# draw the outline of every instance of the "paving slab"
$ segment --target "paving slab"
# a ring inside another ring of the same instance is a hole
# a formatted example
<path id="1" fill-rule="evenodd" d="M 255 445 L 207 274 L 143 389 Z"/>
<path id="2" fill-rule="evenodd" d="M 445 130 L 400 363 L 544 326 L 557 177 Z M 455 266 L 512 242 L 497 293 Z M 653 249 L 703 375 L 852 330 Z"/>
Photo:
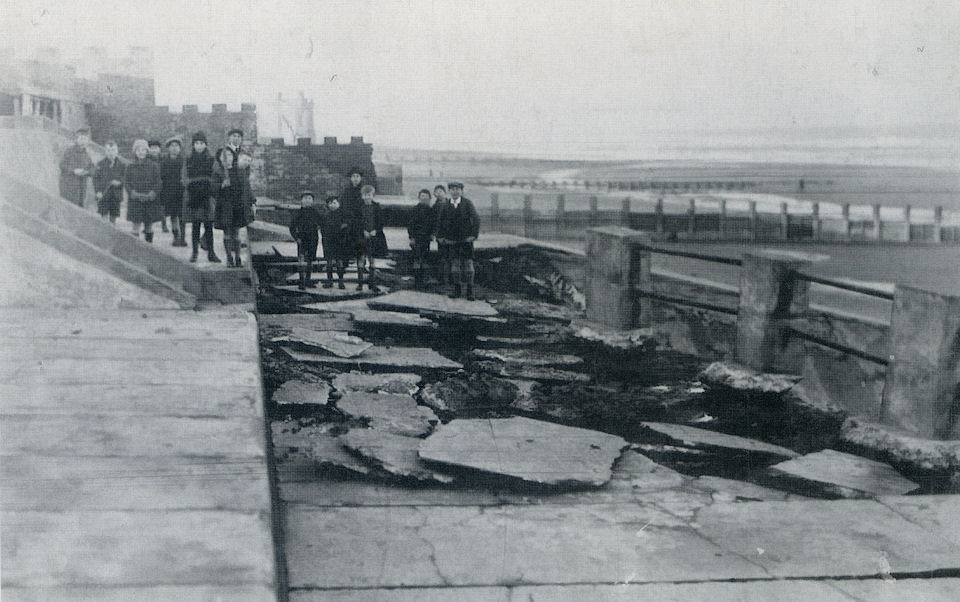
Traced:
<path id="1" fill-rule="evenodd" d="M 384 311 L 375 310 L 367 308 L 356 308 L 348 310 L 354 321 L 357 325 L 378 326 L 399 326 L 419 328 L 434 329 L 438 327 L 437 323 L 427 318 L 414 314 L 402 312 Z"/>
<path id="2" fill-rule="evenodd" d="M 467 506 L 319 508 L 298 504 L 288 505 L 284 523 L 290 587 L 372 587 L 608 583 L 685 580 L 767 578 L 759 565 L 727 552 L 685 527 L 675 517 L 654 507 L 631 503 L 579 506 L 539 505 L 484 507 Z"/>
<path id="3" fill-rule="evenodd" d="M 957 527 L 960 523 L 960 495 L 925 495 L 923 496 L 886 496 L 878 499 L 881 503 L 909 521 L 926 529 L 951 542 L 955 545 L 960 546 L 960 531 Z"/>
<path id="4" fill-rule="evenodd" d="M 279 405 L 293 404 L 294 405 L 304 404 L 311 405 L 326 405 L 331 390 L 330 385 L 325 382 L 308 382 L 300 380 L 292 380 L 283 383 L 272 395 L 272 401 Z"/>
<path id="5" fill-rule="evenodd" d="M 895 579 L 843 580 L 826 581 L 832 587 L 855 600 L 868 600 L 872 602 L 902 602 L 907 600 L 929 602 L 935 602 L 939 601 L 948 602 L 957 600 L 960 589 L 960 579 L 954 578 Z"/>
<path id="6" fill-rule="evenodd" d="M 365 298 L 355 298 L 353 299 L 347 299 L 339 301 L 325 301 L 299 305 L 304 308 L 326 312 L 336 312 L 349 314 L 350 310 L 358 308 L 368 309 Z"/>
<path id="7" fill-rule="evenodd" d="M 79 585 L 75 586 L 42 586 L 31 588 L 3 586 L 4 599 L 10 602 L 45 602 L 59 600 L 110 602 L 148 601 L 155 602 L 182 602 L 186 600 L 206 601 L 257 602 L 276 599 L 276 591 L 273 586 L 263 585 L 230 586 L 224 585 L 213 586 L 205 585 L 165 586 L 141 587 L 133 586 L 111 587 Z"/>
<path id="8" fill-rule="evenodd" d="M 352 322 L 348 316 L 337 314 L 294 313 L 296 314 L 259 314 L 259 323 L 261 328 L 272 329 L 289 332 L 293 327 L 307 328 L 317 330 L 327 330 L 348 331 L 352 330 Z"/>
<path id="9" fill-rule="evenodd" d="M 375 345 L 356 358 L 341 358 L 297 351 L 287 347 L 281 348 L 292 358 L 298 361 L 340 365 L 346 364 L 359 369 L 380 367 L 391 368 L 450 369 L 461 369 L 462 365 L 446 358 L 430 348 L 406 347 L 393 347 Z"/>
<path id="10" fill-rule="evenodd" d="M 442 483 L 450 483 L 454 481 L 453 476 L 433 470 L 423 463 L 418 456 L 418 449 L 422 439 L 398 435 L 374 429 L 355 429 L 337 438 L 343 445 L 359 454 L 385 471 L 396 476 L 424 481 L 434 481 Z"/>
<path id="11" fill-rule="evenodd" d="M 628 443 L 620 437 L 600 432 L 554 424 L 522 417 L 504 419 L 458 419 L 439 427 L 420 446 L 420 457 L 429 461 L 475 469 L 485 472 L 513 477 L 537 484 L 599 486 L 610 480 L 612 473 L 611 467 Z"/>
<path id="12" fill-rule="evenodd" d="M 275 456 L 280 464 L 297 462 L 299 460 L 306 460 L 311 468 L 311 473 L 315 473 L 318 467 L 335 467 L 361 474 L 370 474 L 371 468 L 346 450 L 336 437 L 342 432 L 342 428 L 329 424 L 303 426 L 295 420 L 271 422 L 272 439 Z"/>
<path id="13" fill-rule="evenodd" d="M 623 452 L 614 465 L 612 471 L 612 479 L 616 482 L 622 482 L 637 493 L 674 488 L 683 485 L 687 479 L 679 473 L 667 467 L 655 462 L 641 453 L 628 449 Z"/>
<path id="14" fill-rule="evenodd" d="M 48 384 L 70 386 L 81 384 L 121 385 L 133 380 L 135 384 L 169 384 L 172 380 L 169 362 L 160 361 L 141 361 L 121 359 L 101 359 L 57 358 L 45 360 L 41 363 L 27 356 L 0 363 L 0 381 L 9 384 Z M 231 374 L 230 383 L 243 386 L 255 386 L 260 376 L 250 370 L 251 360 L 227 356 L 205 362 L 177 362 L 176 382 L 183 384 L 204 385 L 209 383 L 211 374 Z M 134 380 L 129 373 L 131 363 L 135 363 L 137 372 Z"/>
<path id="15" fill-rule="evenodd" d="M 807 497 L 763 486 L 748 482 L 708 475 L 704 475 L 692 480 L 691 486 L 711 493 L 714 500 L 730 502 L 743 501 L 778 501 L 812 499 Z"/>
<path id="16" fill-rule="evenodd" d="M 359 337 L 351 335 L 346 331 L 318 330 L 294 327 L 289 334 L 271 339 L 275 342 L 285 341 L 296 342 L 315 347 L 319 347 L 339 357 L 348 358 L 357 357 L 374 345 Z"/>
<path id="17" fill-rule="evenodd" d="M 497 301 L 489 302 L 500 314 L 524 317 L 541 320 L 555 321 L 566 324 L 572 320 L 580 317 L 580 313 L 565 306 L 514 297 L 506 297 Z"/>
<path id="18" fill-rule="evenodd" d="M 810 580 L 802 581 L 780 581 L 770 580 L 730 583 L 711 581 L 700 583 L 635 583 L 628 581 L 617 584 L 550 586 L 521 586 L 511 590 L 510 602 L 530 602 L 600 600 L 611 602 L 635 602 L 639 601 L 680 602 L 710 601 L 715 602 L 809 602 L 814 599 L 819 602 L 852 601 L 829 584 Z"/>
<path id="19" fill-rule="evenodd" d="M 888 508 L 873 500 L 811 500 L 779 502 L 714 503 L 702 509 L 696 516 L 695 529 L 727 552 L 737 554 L 762 567 L 768 575 L 776 578 L 873 576 L 877 574 L 918 572 L 960 568 L 960 547 L 937 537 L 936 533 L 908 521 Z"/>
<path id="20" fill-rule="evenodd" d="M 350 372 L 336 375 L 333 380 L 333 385 L 336 390 L 341 392 L 354 391 L 377 393 L 390 393 L 414 395 L 419 389 L 419 384 L 423 378 L 419 375 L 412 373 L 380 373 L 370 374 L 358 372 Z"/>
<path id="21" fill-rule="evenodd" d="M 617 330 L 603 327 L 592 323 L 588 325 L 578 322 L 574 326 L 573 337 L 583 341 L 600 343 L 608 347 L 621 350 L 635 350 L 650 349 L 657 346 L 658 340 L 654 332 L 650 329 Z"/>
<path id="22" fill-rule="evenodd" d="M 884 495 L 899 495 L 911 492 L 918 488 L 917 484 L 903 477 L 888 464 L 833 450 L 827 449 L 819 452 L 805 455 L 768 467 L 771 473 L 805 483 L 810 483 L 823 487 L 844 497 L 874 497 Z"/>
<path id="23" fill-rule="evenodd" d="M 349 286 L 345 289 L 316 287 L 300 290 L 297 285 L 271 285 L 271 288 L 284 293 L 303 295 L 309 295 L 315 297 L 331 299 L 368 298 L 373 298 L 390 292 L 390 289 L 378 284 L 378 291 L 372 291 L 366 288 L 362 291 L 356 290 L 356 286 Z"/>
<path id="24" fill-rule="evenodd" d="M 380 602 L 384 600 L 395 602 L 447 602 L 454 599 L 460 602 L 510 602 L 510 590 L 505 587 L 431 587 L 429 588 L 409 588 L 339 589 L 303 590 L 292 592 L 290 596 L 290 602 Z"/>
<path id="25" fill-rule="evenodd" d="M 783 447 L 756 440 L 728 434 L 677 424 L 654 422 L 642 422 L 643 426 L 672 440 L 681 445 L 697 448 L 719 448 L 741 452 L 760 453 L 775 456 L 791 458 L 799 456 L 796 452 Z"/>
<path id="26" fill-rule="evenodd" d="M 471 354 L 478 359 L 496 361 L 512 364 L 519 364 L 526 367 L 559 366 L 571 366 L 583 363 L 583 359 L 575 355 L 553 353 L 540 350 L 500 348 L 498 349 L 475 349 Z"/>
<path id="27" fill-rule="evenodd" d="M 497 311 L 488 303 L 484 301 L 469 301 L 465 299 L 452 299 L 446 296 L 432 293 L 405 290 L 392 293 L 370 301 L 368 305 L 373 309 L 380 309 L 390 311 L 423 312 L 472 317 L 491 317 L 497 315 Z"/>
<path id="28" fill-rule="evenodd" d="M 416 400 L 409 395 L 382 393 L 348 392 L 336 402 L 337 409 L 351 417 L 367 419 L 370 428 L 404 436 L 416 437 L 428 434 L 439 421 L 436 415 L 429 408 L 417 405 Z"/>
<path id="29" fill-rule="evenodd" d="M 492 361 L 477 361 L 476 365 L 481 370 L 504 378 L 567 383 L 578 382 L 585 383 L 590 381 L 591 377 L 587 374 L 554 368 L 549 366 L 529 366 L 513 363 L 508 364 Z"/>
<path id="30" fill-rule="evenodd" d="M 722 362 L 714 362 L 702 371 L 699 376 L 700 380 L 707 384 L 726 387 L 741 391 L 749 391 L 769 393 L 782 393 L 792 388 L 799 382 L 800 376 L 781 374 L 770 374 L 760 373 L 747 368 Z"/>

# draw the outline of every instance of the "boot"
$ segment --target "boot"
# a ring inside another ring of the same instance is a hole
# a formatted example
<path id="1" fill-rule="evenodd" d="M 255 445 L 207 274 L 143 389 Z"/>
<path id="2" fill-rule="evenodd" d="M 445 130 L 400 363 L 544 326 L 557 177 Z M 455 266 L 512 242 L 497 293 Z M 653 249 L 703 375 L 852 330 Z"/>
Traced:
<path id="1" fill-rule="evenodd" d="M 358 265 L 357 273 L 358 277 L 358 284 L 356 290 L 358 291 L 362 291 L 363 289 L 363 272 L 362 267 Z"/>
<path id="2" fill-rule="evenodd" d="M 341 265 L 338 269 L 338 290 L 345 290 L 346 286 L 343 280 L 344 276 L 344 269 Z"/>
<path id="3" fill-rule="evenodd" d="M 452 299 L 456 299 L 460 297 L 461 295 L 461 286 L 458 282 L 458 284 L 454 284 L 453 287 L 452 291 L 449 296 Z"/>
<path id="4" fill-rule="evenodd" d="M 196 263 L 196 262 L 198 258 L 198 249 L 195 245 L 195 247 L 193 247 L 192 252 L 190 258 L 190 263 Z"/>
<path id="5" fill-rule="evenodd" d="M 208 249 L 208 261 L 212 263 L 221 263 L 220 259 L 211 248 L 209 251 Z"/>
<path id="6" fill-rule="evenodd" d="M 224 239 L 224 249 L 226 258 L 226 262 L 228 267 L 234 267 L 234 260 L 232 252 L 232 245 L 230 239 Z"/>
<path id="7" fill-rule="evenodd" d="M 145 241 L 152 244 L 153 240 L 153 232 L 145 232 L 144 235 Z"/>
<path id="8" fill-rule="evenodd" d="M 315 286 L 312 282 L 312 262 L 308 262 L 305 271 L 305 285 L 309 288 L 315 288 Z"/>
<path id="9" fill-rule="evenodd" d="M 326 273 L 326 280 L 323 285 L 323 288 L 333 288 L 333 272 L 332 267 L 328 261 Z"/>
<path id="10" fill-rule="evenodd" d="M 163 218 L 161 221 L 162 232 L 164 233 L 168 233 L 169 232 L 166 218 Z"/>
<path id="11" fill-rule="evenodd" d="M 305 268 L 301 266 L 298 271 L 299 277 L 298 290 L 306 290 L 306 279 Z"/>
<path id="12" fill-rule="evenodd" d="M 232 239 L 232 243 L 234 254 L 234 267 L 241 268 L 243 265 L 241 258 L 240 249 L 240 243 L 239 239 L 234 238 L 236 239 Z M 308 273 L 308 281 L 309 279 L 309 271 Z"/>
<path id="13" fill-rule="evenodd" d="M 473 285 L 471 284 L 467 284 L 466 287 L 466 299 L 470 301 L 474 301 L 475 299 L 473 291 Z"/>

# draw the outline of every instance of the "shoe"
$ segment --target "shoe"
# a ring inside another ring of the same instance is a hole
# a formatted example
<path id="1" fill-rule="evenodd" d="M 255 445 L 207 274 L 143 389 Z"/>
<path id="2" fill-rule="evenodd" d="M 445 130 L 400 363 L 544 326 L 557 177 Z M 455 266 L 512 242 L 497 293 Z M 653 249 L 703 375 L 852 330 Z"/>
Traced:
<path id="1" fill-rule="evenodd" d="M 339 282 L 338 287 L 341 290 L 345 290 L 346 288 L 345 284 L 343 282 Z"/>
<path id="2" fill-rule="evenodd" d="M 188 246 L 185 240 L 186 239 L 182 237 L 178 237 L 174 239 L 173 244 L 172 246 L 177 247 L 186 247 Z"/>
<path id="3" fill-rule="evenodd" d="M 197 249 L 193 249 L 191 256 L 189 260 L 192 263 L 196 263 L 196 262 L 198 258 L 198 251 Z"/>
<path id="4" fill-rule="evenodd" d="M 298 290 L 304 290 L 306 289 L 306 285 L 302 281 L 298 283 Z"/>
<path id="5" fill-rule="evenodd" d="M 447 296 L 452 299 L 456 299 L 460 297 L 461 295 L 461 286 L 459 285 L 454 285 L 452 292 Z"/>
<path id="6" fill-rule="evenodd" d="M 358 291 L 362 291 L 363 289 L 363 284 L 361 283 L 357 285 L 356 290 Z"/>
<path id="7" fill-rule="evenodd" d="M 212 251 L 208 251 L 208 261 L 212 263 L 221 263 L 221 261 L 217 255 Z"/>
<path id="8" fill-rule="evenodd" d="M 329 289 L 333 287 L 333 284 L 332 280 L 328 280 L 324 282 L 323 287 L 324 288 Z"/>
<path id="9" fill-rule="evenodd" d="M 153 240 L 153 232 L 148 232 L 150 233 L 145 233 L 145 241 L 152 244 Z"/>
<path id="10" fill-rule="evenodd" d="M 162 228 L 162 232 L 167 233 L 169 232 L 169 230 L 165 219 L 161 223 Z"/>
<path id="11" fill-rule="evenodd" d="M 379 287 L 375 285 L 368 285 L 368 288 L 370 292 L 378 293 L 381 292 Z"/>
<path id="12" fill-rule="evenodd" d="M 233 268 L 231 267 L 235 267 L 234 259 L 232 255 L 227 255 L 227 266 Z"/>
<path id="13" fill-rule="evenodd" d="M 238 256 L 236 256 L 234 262 L 234 267 L 235 267 L 239 268 L 243 266 L 242 259 Z"/>

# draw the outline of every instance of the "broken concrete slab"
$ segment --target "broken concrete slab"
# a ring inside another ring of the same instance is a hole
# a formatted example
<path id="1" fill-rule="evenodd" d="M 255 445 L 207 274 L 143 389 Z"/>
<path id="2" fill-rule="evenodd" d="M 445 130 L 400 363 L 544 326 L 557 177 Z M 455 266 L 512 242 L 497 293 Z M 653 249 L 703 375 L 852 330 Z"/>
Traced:
<path id="1" fill-rule="evenodd" d="M 623 482 L 636 492 L 653 491 L 678 487 L 684 483 L 685 477 L 679 473 L 667 467 L 657 463 L 641 453 L 627 448 L 613 466 L 612 473 L 612 480 Z"/>
<path id="2" fill-rule="evenodd" d="M 359 392 L 348 392 L 336 402 L 337 409 L 349 416 L 360 419 L 367 419 L 371 428 L 409 437 L 416 437 L 428 434 L 439 420 L 430 408 L 417 405 L 416 400 L 408 395 Z"/>
<path id="3" fill-rule="evenodd" d="M 271 341 L 276 342 L 284 341 L 301 343 L 310 346 L 321 348 L 340 357 L 349 358 L 358 356 L 374 345 L 365 341 L 359 337 L 351 335 L 344 331 L 323 331 L 294 327 L 289 334 L 273 338 Z"/>
<path id="4" fill-rule="evenodd" d="M 489 473 L 514 477 L 529 482 L 548 485 L 583 486 L 601 486 L 610 480 L 614 461 L 629 444 L 619 436 L 520 417 L 503 419 L 457 419 L 439 427 L 420 446 L 420 457 L 433 462 L 470 468 Z"/>
<path id="5" fill-rule="evenodd" d="M 294 285 L 271 285 L 272 289 L 286 293 L 306 295 L 322 298 L 371 298 L 389 293 L 389 289 L 378 285 L 379 291 L 371 291 L 366 289 L 362 291 L 358 291 L 352 286 L 345 289 L 316 287 L 300 290 L 298 286 Z"/>
<path id="6" fill-rule="evenodd" d="M 802 377 L 785 374 L 765 374 L 746 368 L 722 362 L 713 362 L 699 374 L 700 381 L 713 386 L 720 386 L 742 391 L 749 391 L 767 393 L 782 393 L 794 387 Z"/>
<path id="7" fill-rule="evenodd" d="M 359 369 L 376 367 L 395 368 L 448 369 L 461 369 L 462 365 L 446 358 L 430 348 L 408 347 L 391 347 L 374 345 L 359 356 L 352 358 L 345 358 L 301 352 L 287 347 L 282 347 L 283 351 L 296 361 L 332 364 L 349 364 Z"/>
<path id="8" fill-rule="evenodd" d="M 511 403 L 511 407 L 518 410 L 526 412 L 534 412 L 539 408 L 534 398 L 534 388 L 539 384 L 535 381 L 520 379 L 509 379 L 508 381 L 517 387 L 518 390 L 516 399 Z"/>
<path id="9" fill-rule="evenodd" d="M 338 438 L 341 444 L 359 454 L 385 471 L 395 476 L 415 479 L 421 481 L 435 481 L 443 483 L 452 483 L 455 477 L 431 469 L 422 462 L 418 455 L 419 446 L 422 440 L 417 438 L 398 435 L 374 429 L 354 429 Z"/>
<path id="10" fill-rule="evenodd" d="M 375 310 L 364 307 L 359 309 L 359 307 L 346 310 L 351 316 L 357 325 L 366 326 L 398 326 L 436 329 L 437 325 L 434 321 L 411 313 Z"/>
<path id="11" fill-rule="evenodd" d="M 583 363 L 583 359 L 575 355 L 550 353 L 537 350 L 519 349 L 504 349 L 476 349 L 471 354 L 478 359 L 496 361 L 512 364 L 519 364 L 525 366 L 569 366 Z"/>
<path id="12" fill-rule="evenodd" d="M 714 476 L 704 475 L 693 480 L 690 486 L 710 493 L 714 501 L 721 502 L 774 501 L 779 501 L 811 499 L 803 496 L 742 481 Z"/>
<path id="13" fill-rule="evenodd" d="M 490 302 L 500 314 L 566 323 L 581 316 L 579 312 L 562 305 L 553 304 L 515 297 L 507 297 L 497 301 Z"/>
<path id="14" fill-rule="evenodd" d="M 484 374 L 469 374 L 456 376 L 424 386 L 420 396 L 423 403 L 438 411 L 457 413 L 479 413 L 490 411 L 503 410 L 516 400 L 518 393 L 517 387 L 509 381 Z"/>
<path id="15" fill-rule="evenodd" d="M 562 343 L 566 337 L 566 333 L 554 333 L 552 334 L 531 334 L 516 336 L 500 336 L 478 335 L 476 339 L 478 343 L 487 343 L 497 345 L 509 345 L 514 347 L 556 345 Z"/>
<path id="16" fill-rule="evenodd" d="M 362 298 L 356 298 L 352 299 L 347 299 L 339 301 L 327 301 L 305 304 L 301 304 L 300 307 L 307 309 L 329 312 L 345 313 L 349 314 L 350 310 L 358 308 L 367 308 L 366 299 Z"/>
<path id="17" fill-rule="evenodd" d="M 350 372 L 337 375 L 333 381 L 333 385 L 336 390 L 342 392 L 354 391 L 376 393 L 388 393 L 414 395 L 419 389 L 419 384 L 422 379 L 420 375 L 411 373 L 389 373 L 369 374 L 358 372 Z"/>
<path id="18" fill-rule="evenodd" d="M 874 497 L 884 495 L 902 495 L 918 489 L 918 485 L 902 476 L 888 464 L 833 450 L 827 449 L 819 452 L 805 455 L 770 467 L 771 473 L 812 484 L 818 488 L 823 488 L 842 497 L 851 498 Z"/>
<path id="19" fill-rule="evenodd" d="M 642 426 L 684 446 L 699 448 L 721 448 L 738 452 L 758 453 L 781 457 L 792 458 L 799 456 L 796 452 L 780 446 L 748 438 L 677 424 L 654 422 L 641 422 Z"/>
<path id="20" fill-rule="evenodd" d="M 655 348 L 658 344 L 658 340 L 652 329 L 621 330 L 606 328 L 594 323 L 587 325 L 580 323 L 574 323 L 573 336 L 578 339 L 589 342 L 599 343 L 608 347 L 620 350 L 647 350 Z"/>
<path id="21" fill-rule="evenodd" d="M 318 467 L 334 467 L 344 469 L 361 474 L 370 474 L 371 468 L 349 453 L 341 444 L 337 437 L 343 429 L 339 425 L 329 424 L 303 426 L 295 420 L 271 422 L 271 428 L 274 453 L 279 463 L 292 462 L 299 460 L 307 460 Z"/>
<path id="22" fill-rule="evenodd" d="M 272 394 L 272 398 L 273 402 L 280 405 L 293 404 L 326 405 L 330 391 L 330 385 L 325 382 L 310 382 L 299 380 L 292 380 L 286 382 Z"/>
<path id="23" fill-rule="evenodd" d="M 442 295 L 423 292 L 405 290 L 392 293 L 370 301 L 368 304 L 370 308 L 390 311 L 423 312 L 473 317 L 492 317 L 497 315 L 497 311 L 488 303 L 484 301 L 471 301 L 464 299 L 452 299 Z"/>
<path id="24" fill-rule="evenodd" d="M 289 333 L 292 328 L 297 327 L 318 330 L 327 330 L 348 331 L 352 329 L 352 322 L 347 315 L 291 313 L 293 314 L 259 314 L 258 321 L 261 329 L 269 331 L 274 330 L 280 333 Z"/>
<path id="25" fill-rule="evenodd" d="M 518 364 L 507 364 L 491 361 L 477 361 L 476 365 L 480 370 L 506 378 L 558 382 L 589 382 L 592 378 L 586 374 L 557 369 L 547 366 L 534 366 L 530 367 Z"/>

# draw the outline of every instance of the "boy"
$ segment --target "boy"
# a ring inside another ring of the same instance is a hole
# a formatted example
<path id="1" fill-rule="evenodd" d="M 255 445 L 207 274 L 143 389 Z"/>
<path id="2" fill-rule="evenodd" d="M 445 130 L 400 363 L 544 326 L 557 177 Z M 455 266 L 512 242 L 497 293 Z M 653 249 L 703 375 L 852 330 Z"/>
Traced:
<path id="1" fill-rule="evenodd" d="M 79 206 L 83 206 L 87 187 L 86 178 L 91 175 L 94 165 L 87 152 L 86 148 L 90 141 L 89 130 L 84 127 L 76 131 L 76 144 L 67 149 L 60 162 L 60 171 L 59 188 L 60 196 Z"/>
<path id="2" fill-rule="evenodd" d="M 368 267 L 368 289 L 373 292 L 379 292 L 378 288 L 374 283 L 376 277 L 375 264 L 375 256 L 384 250 L 385 240 L 382 230 L 382 223 L 379 203 L 375 203 L 375 188 L 370 185 L 364 185 L 361 190 L 362 204 L 360 210 L 360 222 L 362 229 L 362 238 L 357 247 L 357 265 L 358 283 L 357 290 L 361 291 L 363 287 L 363 276 L 364 258 Z"/>
<path id="3" fill-rule="evenodd" d="M 445 240 L 440 238 L 435 229 L 434 233 L 438 243 L 438 253 L 440 260 L 438 280 L 444 288 L 450 283 L 450 276 L 451 264 L 449 246 Z M 438 184 L 434 189 L 435 202 L 433 207 L 435 214 L 435 228 L 436 228 L 440 214 L 449 203 L 447 196 L 447 190 L 442 184 Z"/>
<path id="4" fill-rule="evenodd" d="M 133 225 L 132 235 L 139 237 L 139 227 L 142 223 L 146 242 L 152 243 L 153 239 L 152 225 L 157 219 L 157 198 L 160 188 L 160 171 L 158 165 L 148 158 L 148 146 L 146 141 L 138 138 L 133 144 L 134 161 L 126 166 L 123 184 L 128 199 L 127 218 Z"/>
<path id="5" fill-rule="evenodd" d="M 415 275 L 415 287 L 419 289 L 423 287 L 425 283 L 424 273 L 426 258 L 429 252 L 430 243 L 436 228 L 436 213 L 431 204 L 431 192 L 427 189 L 421 189 L 418 194 L 418 204 L 414 209 L 407 229 L 411 248 L 413 252 L 413 267 Z"/>
<path id="6" fill-rule="evenodd" d="M 211 189 L 214 159 L 209 152 L 204 132 L 198 130 L 192 137 L 193 152 L 185 161 L 182 179 L 186 188 L 183 211 L 184 221 L 192 223 L 192 253 L 189 261 L 193 263 L 197 261 L 199 247 L 207 250 L 209 263 L 221 263 L 213 248 L 213 225 L 215 201 L 213 197 L 214 193 Z M 201 224 L 204 228 L 203 240 L 205 244 L 201 245 Z"/>
<path id="7" fill-rule="evenodd" d="M 346 265 L 352 252 L 348 235 L 349 226 L 344 215 L 337 197 L 333 196 L 326 199 L 327 211 L 321 214 L 320 228 L 321 232 L 323 256 L 326 262 L 327 281 L 323 284 L 324 288 L 332 288 L 333 282 L 332 272 L 335 266 L 338 276 L 338 288 L 343 291 L 345 287 L 343 280 Z"/>
<path id="8" fill-rule="evenodd" d="M 165 217 L 170 217 L 170 228 L 173 233 L 172 247 L 186 247 L 185 237 L 183 232 L 182 213 L 184 190 L 182 178 L 183 161 L 181 155 L 182 143 L 179 138 L 173 137 L 166 142 L 167 156 L 161 158 L 160 164 L 161 182 L 161 188 L 160 197 Z"/>
<path id="9" fill-rule="evenodd" d="M 318 231 L 321 225 L 321 215 L 314 205 L 314 195 L 312 191 L 306 190 L 300 193 L 300 201 L 301 207 L 292 216 L 289 228 L 291 235 L 297 243 L 299 281 L 298 289 L 303 291 L 307 287 L 314 287 L 311 281 L 312 269 L 312 264 L 315 259 L 318 245 Z"/>
<path id="10" fill-rule="evenodd" d="M 161 144 L 159 140 L 152 139 L 147 142 L 148 146 L 148 158 L 156 163 L 158 167 L 161 165 Z M 165 233 L 169 231 L 163 213 L 162 200 L 159 205 L 160 211 L 159 221 L 161 222 L 162 230 Z"/>
<path id="11" fill-rule="evenodd" d="M 479 218 L 472 201 L 462 196 L 463 184 L 458 182 L 451 182 L 447 184 L 450 192 L 450 202 L 438 213 L 437 237 L 438 241 L 443 240 L 449 245 L 449 254 L 451 261 L 451 275 L 454 281 L 450 298 L 458 298 L 462 293 L 462 287 L 465 286 L 467 300 L 474 300 L 473 287 L 474 282 L 473 247 L 479 232 Z"/>
<path id="12" fill-rule="evenodd" d="M 123 191 L 122 187 L 124 178 L 125 164 L 119 159 L 117 142 L 113 140 L 107 140 L 104 144 L 106 157 L 97 164 L 94 180 L 98 212 L 104 219 L 109 219 L 110 223 L 115 223 L 119 214 Z"/>

